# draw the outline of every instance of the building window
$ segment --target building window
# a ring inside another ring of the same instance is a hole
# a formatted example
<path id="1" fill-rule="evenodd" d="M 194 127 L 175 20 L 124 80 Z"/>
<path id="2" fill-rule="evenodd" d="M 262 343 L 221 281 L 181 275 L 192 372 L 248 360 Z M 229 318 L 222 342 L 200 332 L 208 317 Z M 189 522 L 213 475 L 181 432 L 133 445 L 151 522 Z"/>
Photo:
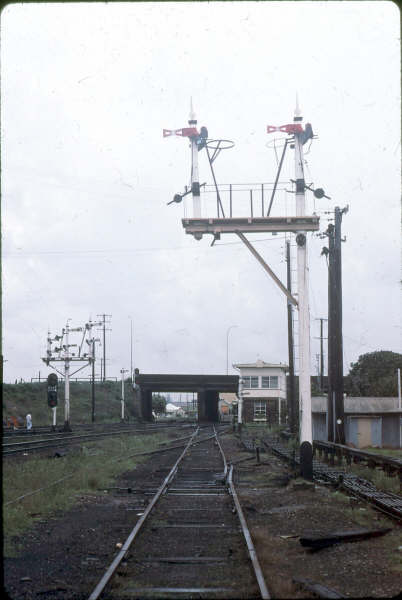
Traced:
<path id="1" fill-rule="evenodd" d="M 262 388 L 277 389 L 279 388 L 279 380 L 278 376 L 263 376 L 262 379 Z"/>
<path id="2" fill-rule="evenodd" d="M 246 388 L 258 388 L 258 377 L 256 376 L 244 376 L 242 377 L 243 381 L 243 387 Z"/>
<path id="3" fill-rule="evenodd" d="M 255 400 L 254 403 L 254 420 L 266 420 L 266 401 L 264 400 Z"/>

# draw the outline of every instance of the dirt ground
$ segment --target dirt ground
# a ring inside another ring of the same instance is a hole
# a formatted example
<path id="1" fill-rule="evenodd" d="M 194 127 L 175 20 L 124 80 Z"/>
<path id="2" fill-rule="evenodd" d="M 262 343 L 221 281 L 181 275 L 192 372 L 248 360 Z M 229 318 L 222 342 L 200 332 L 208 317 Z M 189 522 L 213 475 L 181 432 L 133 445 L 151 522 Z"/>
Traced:
<path id="1" fill-rule="evenodd" d="M 273 455 L 263 453 L 260 458 L 263 464 L 257 465 L 254 458 L 239 463 L 235 468 L 235 483 L 271 595 L 276 598 L 313 598 L 313 594 L 293 582 L 293 578 L 307 578 L 330 588 L 347 597 L 395 597 L 402 589 L 402 539 L 400 527 L 364 504 L 352 502 L 347 497 L 324 486 L 300 487 L 287 466 Z M 177 450 L 151 456 L 147 461 L 119 478 L 115 485 L 119 489 L 103 491 L 98 495 L 81 496 L 73 509 L 40 522 L 20 541 L 21 551 L 18 557 L 4 557 L 4 588 L 10 598 L 17 600 L 48 598 L 76 599 L 87 598 L 116 553 L 118 543 L 123 543 L 138 519 L 152 492 L 161 482 L 166 473 L 166 468 L 172 465 L 179 454 Z M 298 537 L 307 532 L 324 533 L 361 528 L 391 527 L 392 531 L 383 536 L 353 543 L 341 544 L 312 553 L 301 546 Z M 221 442 L 229 461 L 250 458 L 233 435 L 224 435 Z"/>

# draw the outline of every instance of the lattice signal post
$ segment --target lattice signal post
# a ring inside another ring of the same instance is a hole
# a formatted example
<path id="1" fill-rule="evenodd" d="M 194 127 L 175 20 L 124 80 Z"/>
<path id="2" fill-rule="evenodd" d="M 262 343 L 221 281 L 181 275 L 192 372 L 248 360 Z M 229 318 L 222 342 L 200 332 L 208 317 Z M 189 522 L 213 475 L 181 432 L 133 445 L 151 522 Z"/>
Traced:
<path id="1" fill-rule="evenodd" d="M 95 339 L 92 334 L 92 327 L 103 324 L 101 322 L 97 323 L 90 321 L 82 327 L 72 328 L 69 325 L 69 318 L 61 334 L 52 338 L 50 332 L 48 332 L 46 357 L 41 358 L 47 366 L 52 366 L 64 379 L 65 386 L 64 427 L 64 431 L 71 431 L 70 424 L 70 390 L 69 385 L 70 377 L 90 364 L 95 361 L 94 346 Z M 69 335 L 74 332 L 83 332 L 81 343 L 77 353 L 70 352 L 70 348 L 78 347 L 78 344 L 73 344 L 69 343 Z M 70 373 L 70 362 L 84 362 L 87 363 L 77 369 L 72 373 Z M 49 364 L 53 362 L 64 362 L 64 373 L 60 372 L 57 368 Z M 84 341 L 89 345 L 89 352 L 82 353 Z M 53 407 L 53 427 L 55 427 L 56 411 Z M 53 342 L 57 342 L 58 346 L 52 347 Z"/>

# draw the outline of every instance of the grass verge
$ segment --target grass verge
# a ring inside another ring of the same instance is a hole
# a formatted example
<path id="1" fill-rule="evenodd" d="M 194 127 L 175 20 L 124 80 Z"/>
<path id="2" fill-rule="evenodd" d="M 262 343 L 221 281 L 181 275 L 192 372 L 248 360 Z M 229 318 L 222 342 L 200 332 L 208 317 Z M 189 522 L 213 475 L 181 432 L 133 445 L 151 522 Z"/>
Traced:
<path id="1" fill-rule="evenodd" d="M 121 436 L 110 439 L 87 443 L 79 449 L 73 450 L 62 458 L 53 458 L 32 456 L 22 457 L 18 461 L 10 460 L 3 461 L 3 539 L 5 556 L 17 555 L 17 539 L 34 526 L 36 521 L 50 518 L 58 511 L 65 511 L 77 502 L 77 496 L 85 494 L 100 494 L 99 489 L 106 487 L 120 474 L 131 469 L 137 464 L 145 460 L 146 456 L 126 458 L 129 454 L 154 450 L 167 437 L 164 433 L 145 436 Z M 6 503 L 40 487 L 46 489 L 17 502 Z M 72 475 L 53 487 L 46 487 L 67 475 Z"/>

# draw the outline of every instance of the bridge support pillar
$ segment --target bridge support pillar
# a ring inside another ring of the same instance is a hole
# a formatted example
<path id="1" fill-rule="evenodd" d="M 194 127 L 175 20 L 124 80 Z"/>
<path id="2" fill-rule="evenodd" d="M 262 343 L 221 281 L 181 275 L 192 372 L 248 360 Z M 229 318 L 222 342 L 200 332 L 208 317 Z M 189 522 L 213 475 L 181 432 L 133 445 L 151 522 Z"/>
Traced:
<path id="1" fill-rule="evenodd" d="M 141 390 L 141 413 L 142 419 L 148 422 L 153 422 L 152 407 L 152 390 L 146 388 Z"/>
<path id="2" fill-rule="evenodd" d="M 219 411 L 218 407 L 219 397 L 219 392 L 214 390 L 202 390 L 198 392 L 198 422 L 219 422 Z"/>
<path id="3" fill-rule="evenodd" d="M 197 392 L 198 417 L 198 422 L 206 422 L 207 420 L 206 409 L 206 392 L 205 390 L 201 390 Z"/>

